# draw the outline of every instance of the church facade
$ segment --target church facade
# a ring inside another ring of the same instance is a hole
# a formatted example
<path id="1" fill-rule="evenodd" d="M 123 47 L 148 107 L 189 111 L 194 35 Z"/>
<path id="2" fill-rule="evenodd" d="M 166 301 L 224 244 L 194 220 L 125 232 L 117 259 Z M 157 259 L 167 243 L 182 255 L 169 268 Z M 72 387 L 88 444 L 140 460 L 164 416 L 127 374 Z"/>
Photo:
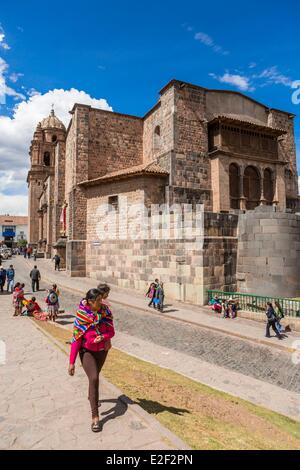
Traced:
<path id="1" fill-rule="evenodd" d="M 295 220 L 299 206 L 294 129 L 294 115 L 264 105 L 238 92 L 209 89 L 172 79 L 160 92 L 160 100 L 143 118 L 94 108 L 76 103 L 71 111 L 71 119 L 67 130 L 53 112 L 37 126 L 30 148 L 31 167 L 28 175 L 29 197 L 29 242 L 50 257 L 57 251 L 61 254 L 71 275 L 88 276 L 143 290 L 147 282 L 155 275 L 164 279 L 169 296 L 202 304 L 206 288 L 238 289 L 239 242 L 238 223 L 240 214 L 256 211 L 288 214 Z M 150 209 L 154 205 L 203 204 L 205 221 L 205 236 L 204 247 L 186 252 L 184 240 L 138 240 L 133 243 L 124 237 L 99 243 L 99 218 L 96 214 L 100 205 L 107 204 L 117 213 L 125 196 L 129 206 L 139 203 Z M 200 285 L 203 293 L 198 295 Z"/>

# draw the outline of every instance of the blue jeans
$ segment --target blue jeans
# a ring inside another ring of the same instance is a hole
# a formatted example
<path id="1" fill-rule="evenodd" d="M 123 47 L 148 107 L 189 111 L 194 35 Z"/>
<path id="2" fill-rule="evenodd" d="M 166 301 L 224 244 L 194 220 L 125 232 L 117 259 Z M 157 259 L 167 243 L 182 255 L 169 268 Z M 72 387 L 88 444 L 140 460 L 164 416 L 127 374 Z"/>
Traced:
<path id="1" fill-rule="evenodd" d="M 7 283 L 7 292 L 13 292 L 14 284 L 14 279 L 10 280 L 8 280 Z"/>

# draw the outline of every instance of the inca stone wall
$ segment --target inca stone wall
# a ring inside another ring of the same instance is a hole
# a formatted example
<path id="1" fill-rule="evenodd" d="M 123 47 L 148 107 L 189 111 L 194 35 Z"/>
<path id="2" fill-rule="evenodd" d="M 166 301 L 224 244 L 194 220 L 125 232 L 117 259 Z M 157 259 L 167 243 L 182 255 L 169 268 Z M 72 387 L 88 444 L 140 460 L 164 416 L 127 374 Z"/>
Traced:
<path id="1" fill-rule="evenodd" d="M 294 214 L 276 212 L 271 208 L 265 207 L 250 211 L 245 214 L 240 214 L 238 230 L 238 255 L 237 278 L 237 288 L 239 292 L 284 297 L 300 297 L 300 217 Z"/>
<path id="2" fill-rule="evenodd" d="M 206 289 L 217 288 L 227 290 L 236 290 L 236 263 L 237 241 L 236 232 L 238 219 L 236 215 L 222 214 L 217 214 L 205 212 L 203 215 L 204 219 L 204 235 L 198 239 L 181 239 L 171 238 L 167 239 L 119 240 L 98 240 L 93 237 L 87 241 L 86 251 L 87 263 L 87 275 L 92 278 L 125 287 L 132 288 L 144 292 L 150 282 L 157 277 L 163 281 L 167 298 L 175 299 L 201 305 L 206 302 Z M 91 233 L 95 234 L 96 230 L 91 226 Z"/>

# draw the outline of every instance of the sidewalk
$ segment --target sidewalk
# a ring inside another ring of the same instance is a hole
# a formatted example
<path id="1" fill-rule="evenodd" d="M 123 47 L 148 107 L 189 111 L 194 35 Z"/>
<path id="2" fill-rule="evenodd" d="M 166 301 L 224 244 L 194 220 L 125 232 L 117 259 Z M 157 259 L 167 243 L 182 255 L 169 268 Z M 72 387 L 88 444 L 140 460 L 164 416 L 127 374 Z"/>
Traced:
<path id="1" fill-rule="evenodd" d="M 90 411 L 87 396 L 88 381 L 78 361 L 75 377 L 70 377 L 67 372 L 68 359 L 62 348 L 49 337 L 41 332 L 29 318 L 12 316 L 11 295 L 0 295 L 1 339 L 6 344 L 6 363 L 0 365 L 0 449 L 32 450 L 57 449 L 79 450 L 84 449 L 126 450 L 143 449 L 159 450 L 170 449 L 189 449 L 182 441 L 162 426 L 151 416 L 131 401 L 119 390 L 101 377 L 100 396 L 103 401 L 100 410 L 100 419 L 103 423 L 103 432 L 93 434 L 90 429 Z"/>
<path id="2" fill-rule="evenodd" d="M 167 302 L 168 307 L 164 310 L 163 315 L 147 307 L 147 298 L 138 292 L 118 287 L 112 284 L 111 289 L 110 300 L 112 304 L 116 303 L 139 310 L 158 315 L 193 324 L 229 335 L 288 352 L 292 352 L 296 350 L 293 344 L 300 336 L 299 332 L 289 333 L 287 338 L 282 341 L 278 341 L 275 337 L 269 339 L 265 338 L 265 323 L 242 318 L 230 319 L 224 319 L 206 307 L 195 306 L 174 301 Z M 69 277 L 65 271 L 54 271 L 54 264 L 50 260 L 38 259 L 37 263 L 43 279 L 50 283 L 56 282 L 60 287 L 84 294 L 92 287 L 96 286 L 100 281 L 85 277 L 83 278 Z M 26 260 L 22 257 L 22 261 L 29 266 L 33 265 L 33 260 Z"/>

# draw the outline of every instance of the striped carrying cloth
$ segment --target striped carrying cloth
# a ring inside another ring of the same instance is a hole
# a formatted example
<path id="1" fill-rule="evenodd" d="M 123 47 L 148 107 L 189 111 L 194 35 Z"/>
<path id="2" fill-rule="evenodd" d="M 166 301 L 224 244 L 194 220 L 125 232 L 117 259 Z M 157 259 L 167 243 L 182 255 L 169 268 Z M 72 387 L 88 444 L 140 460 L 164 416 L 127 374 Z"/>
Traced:
<path id="1" fill-rule="evenodd" d="M 73 327 L 73 332 L 72 343 L 77 340 L 81 338 L 91 326 L 94 326 L 95 328 L 102 323 L 107 323 L 108 325 L 112 325 L 112 321 L 113 319 L 112 314 L 107 304 L 102 304 L 98 312 L 96 313 L 92 312 L 88 306 L 86 305 L 85 301 L 81 301 L 79 308 L 77 312 Z"/>

